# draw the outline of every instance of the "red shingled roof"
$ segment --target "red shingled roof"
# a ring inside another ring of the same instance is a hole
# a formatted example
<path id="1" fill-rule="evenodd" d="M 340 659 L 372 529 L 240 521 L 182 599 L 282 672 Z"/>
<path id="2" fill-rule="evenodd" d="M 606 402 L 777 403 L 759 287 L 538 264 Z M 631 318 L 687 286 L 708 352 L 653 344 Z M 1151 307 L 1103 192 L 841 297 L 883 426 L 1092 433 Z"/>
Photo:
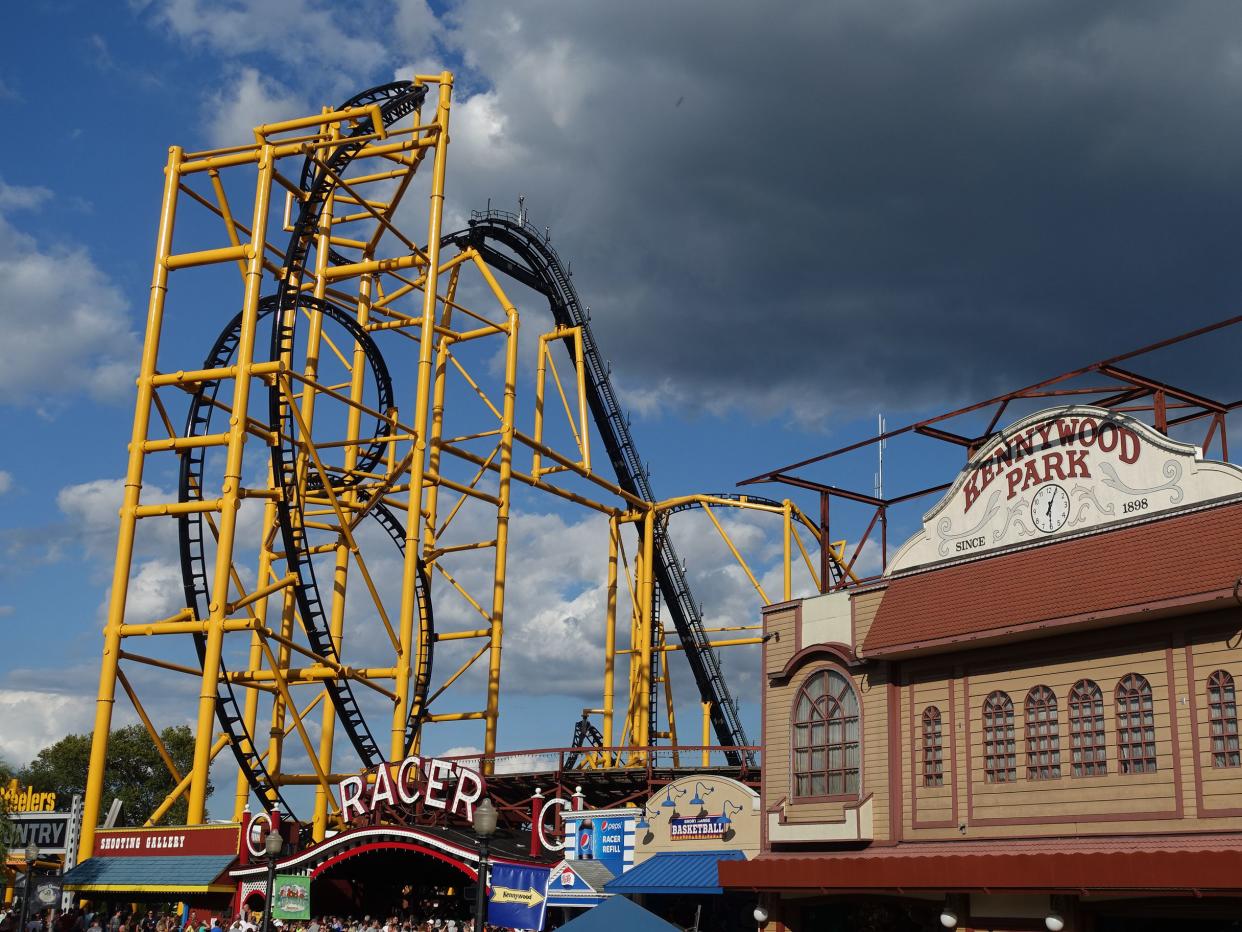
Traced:
<path id="1" fill-rule="evenodd" d="M 752 890 L 877 891 L 1013 890 L 1027 892 L 1060 890 L 1168 892 L 1236 892 L 1242 888 L 1242 877 L 1236 867 L 1242 848 L 1242 837 L 1235 832 L 1202 836 L 1135 836 L 1033 840 L 1007 839 L 979 843 L 957 842 L 904 844 L 851 851 L 804 853 L 766 853 L 750 861 L 721 862 L 718 869 L 721 887 Z"/>
<path id="2" fill-rule="evenodd" d="M 865 656 L 893 656 L 949 647 L 959 643 L 1030 636 L 1067 624 L 1081 624 L 1232 597 L 1235 583 L 1242 575 L 1242 503 L 1235 503 L 891 580 L 861 650 Z"/>

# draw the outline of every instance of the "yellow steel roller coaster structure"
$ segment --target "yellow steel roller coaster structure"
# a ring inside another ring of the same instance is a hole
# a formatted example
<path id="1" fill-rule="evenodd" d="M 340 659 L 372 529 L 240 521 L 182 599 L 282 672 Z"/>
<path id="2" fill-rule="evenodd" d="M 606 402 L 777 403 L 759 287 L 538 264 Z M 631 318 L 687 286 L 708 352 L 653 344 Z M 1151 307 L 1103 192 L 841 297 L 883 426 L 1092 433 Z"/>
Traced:
<path id="1" fill-rule="evenodd" d="M 264 808 L 286 808 L 287 787 L 313 787 L 312 835 L 319 840 L 339 816 L 332 787 L 346 773 L 418 750 L 427 727 L 444 722 L 483 722 L 484 768 L 497 748 L 512 483 L 517 482 L 606 516 L 609 533 L 603 703 L 600 747 L 584 749 L 582 766 L 624 767 L 636 756 L 613 752 L 615 659 L 630 661 L 619 745 L 642 749 L 677 736 L 665 653 L 685 649 L 704 697 L 704 746 L 714 723 L 720 745 L 744 744 L 713 647 L 758 642 L 753 634 L 709 642 L 706 632 L 747 631 L 751 625 L 704 629 L 666 535 L 669 516 L 688 507 L 702 507 L 764 602 L 771 600 L 714 513 L 719 508 L 750 508 L 781 516 L 784 542 L 783 598 L 791 598 L 795 548 L 819 588 L 848 576 L 839 547 L 822 547 L 817 569 L 798 532 L 821 533 L 793 504 L 735 496 L 696 496 L 655 502 L 567 276 L 524 218 L 488 212 L 459 234 L 442 231 L 453 79 L 447 71 L 372 88 L 333 110 L 258 126 L 252 143 L 198 152 L 169 149 L 106 627 L 81 843 L 88 855 L 99 819 L 107 745 L 118 683 L 158 748 L 177 786 L 147 822 L 154 825 L 184 795 L 190 824 L 204 822 L 211 761 L 229 747 L 237 762 L 234 817 L 255 797 Z M 187 607 L 160 621 L 126 617 L 138 545 L 160 523 L 175 523 Z M 499 272 L 551 296 L 557 326 L 538 340 L 533 435 L 518 430 L 519 312 L 496 279 Z M 148 711 L 174 674 L 198 684 L 192 769 L 179 773 Z M 550 378 L 565 414 L 570 455 L 555 448 L 543 405 Z M 407 234 L 410 198 L 420 188 L 427 201 L 425 238 Z M 601 474 L 591 459 L 591 417 L 603 436 L 616 479 Z M 631 604 L 629 647 L 617 648 L 618 591 Z M 659 613 L 661 589 L 678 637 L 667 643 Z M 621 543 L 626 523 L 639 529 L 633 566 Z M 566 346 L 575 374 L 562 376 L 551 351 Z M 662 685 L 668 728 L 656 725 Z M 433 617 L 432 582 L 440 598 L 440 624 Z M 160 491 L 167 476 L 177 485 L 176 499 Z M 520 449 L 531 456 L 529 473 L 514 458 Z"/>

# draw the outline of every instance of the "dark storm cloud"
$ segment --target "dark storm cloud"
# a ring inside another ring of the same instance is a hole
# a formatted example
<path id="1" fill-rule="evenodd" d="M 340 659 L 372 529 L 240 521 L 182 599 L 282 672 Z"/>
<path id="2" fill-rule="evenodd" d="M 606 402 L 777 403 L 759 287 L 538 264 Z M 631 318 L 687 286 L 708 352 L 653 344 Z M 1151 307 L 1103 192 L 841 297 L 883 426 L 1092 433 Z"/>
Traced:
<path id="1" fill-rule="evenodd" d="M 450 177 L 459 209 L 526 193 L 533 221 L 551 224 L 554 243 L 568 259 L 622 384 L 638 399 L 658 385 L 670 402 L 816 419 L 847 402 L 917 408 L 1047 375 L 1229 313 L 1238 305 L 1242 135 L 1237 117 L 1242 80 L 1242 8 L 1233 4 L 916 2 L 681 4 L 525 4 L 511 9 L 466 1 L 449 13 L 446 41 L 467 60 L 458 132 L 469 140 Z"/>

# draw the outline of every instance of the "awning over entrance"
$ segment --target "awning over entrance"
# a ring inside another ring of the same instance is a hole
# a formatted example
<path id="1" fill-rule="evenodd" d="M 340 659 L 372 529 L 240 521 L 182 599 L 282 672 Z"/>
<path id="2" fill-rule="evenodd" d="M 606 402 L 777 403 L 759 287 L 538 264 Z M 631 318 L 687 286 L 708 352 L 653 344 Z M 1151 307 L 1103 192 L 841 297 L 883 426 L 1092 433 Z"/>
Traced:
<path id="1" fill-rule="evenodd" d="M 64 875 L 64 889 L 95 893 L 167 893 L 171 894 L 232 893 L 236 887 L 226 875 L 235 858 L 227 855 L 116 857 L 91 857 Z"/>
<path id="2" fill-rule="evenodd" d="M 314 878 L 341 862 L 361 855 L 384 850 L 406 850 L 427 855 L 460 870 L 472 880 L 477 874 L 478 852 L 476 839 L 467 833 L 443 827 L 431 826 L 413 827 L 380 825 L 360 828 L 336 835 L 314 846 L 286 856 L 278 861 L 277 868 L 283 872 L 308 873 Z M 529 858 L 524 851 L 525 845 L 519 845 L 512 839 L 497 839 L 491 844 L 492 862 L 547 867 L 549 862 Z M 229 876 L 242 881 L 263 878 L 267 869 L 262 862 L 235 868 Z"/>
<path id="3" fill-rule="evenodd" d="M 724 888 L 774 891 L 861 892 L 941 892 L 946 891 L 1139 893 L 1170 894 L 1240 893 L 1242 878 L 1237 866 L 1242 860 L 1242 834 L 1209 836 L 1122 836 L 1013 842 L 971 842 L 910 844 L 851 852 L 765 855 L 750 861 L 722 863 L 719 868 L 720 883 Z"/>
<path id="4" fill-rule="evenodd" d="M 581 916 L 560 927 L 567 932 L 614 932 L 619 929 L 623 929 L 627 932 L 678 932 L 678 928 L 623 897 L 617 896 L 610 899 L 598 906 L 588 910 Z"/>
<path id="5" fill-rule="evenodd" d="M 722 893 L 717 867 L 721 861 L 743 861 L 746 854 L 737 850 L 718 850 L 687 852 L 660 852 L 605 885 L 606 892 L 616 894 L 718 894 Z"/>

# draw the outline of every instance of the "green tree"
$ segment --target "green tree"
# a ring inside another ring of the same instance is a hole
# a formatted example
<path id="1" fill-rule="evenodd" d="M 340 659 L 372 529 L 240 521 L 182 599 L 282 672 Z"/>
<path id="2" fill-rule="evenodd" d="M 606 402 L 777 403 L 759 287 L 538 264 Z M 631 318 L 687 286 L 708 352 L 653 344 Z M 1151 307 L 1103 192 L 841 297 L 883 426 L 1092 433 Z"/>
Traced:
<path id="1" fill-rule="evenodd" d="M 111 731 L 101 805 L 105 812 L 114 797 L 122 800 L 121 825 L 141 825 L 163 801 L 176 784 L 143 726 L 136 724 Z M 74 795 L 85 792 L 91 743 L 91 735 L 69 735 L 41 751 L 21 774 L 21 778 L 44 791 L 57 792 L 61 806 Z M 189 726 L 166 727 L 161 733 L 161 738 L 179 772 L 184 776 L 190 770 L 193 757 L 194 738 Z M 183 795 L 160 821 L 165 824 L 183 824 L 187 819 L 188 802 Z M 209 796 L 213 788 L 209 782 L 207 790 Z"/>
<path id="2" fill-rule="evenodd" d="M 8 813 L 8 806 L 3 797 L 0 797 L 0 852 L 12 846 L 14 827 Z M 16 775 L 16 771 L 4 760 L 0 758 L 0 785 L 6 785 Z"/>

